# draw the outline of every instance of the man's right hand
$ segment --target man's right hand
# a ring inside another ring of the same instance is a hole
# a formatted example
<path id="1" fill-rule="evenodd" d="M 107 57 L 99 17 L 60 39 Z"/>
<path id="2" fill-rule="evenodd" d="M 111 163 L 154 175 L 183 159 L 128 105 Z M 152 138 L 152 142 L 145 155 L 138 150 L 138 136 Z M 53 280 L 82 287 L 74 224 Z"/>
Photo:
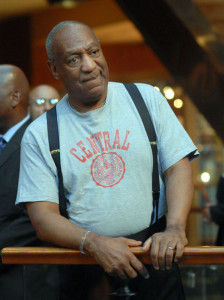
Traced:
<path id="1" fill-rule="evenodd" d="M 122 237 L 116 238 L 112 238 L 100 235 L 93 232 L 90 232 L 87 236 L 84 243 L 84 247 L 104 269 L 109 275 L 118 276 L 123 279 L 136 277 L 139 272 L 146 279 L 148 275 L 147 270 L 131 251 L 129 247 L 138 247 L 142 245 L 142 242 Z M 39 202 L 33 202 L 27 203 L 27 209 L 32 223 L 39 238 L 59 246 L 74 249 L 79 249 L 81 240 L 86 231 L 86 230 L 79 227 L 69 220 L 60 215 L 59 206 L 57 203 L 37 201 Z"/>
<path id="2" fill-rule="evenodd" d="M 85 241 L 84 248 L 88 251 L 90 255 L 94 257 L 97 262 L 104 268 L 104 271 L 110 275 L 119 277 L 122 279 L 135 278 L 139 274 L 145 278 L 149 278 L 149 274 L 145 266 L 137 259 L 135 255 L 131 252 L 129 247 L 138 247 L 142 245 L 142 242 L 122 237 L 116 238 L 105 237 L 92 232 L 88 234 L 88 235 Z"/>

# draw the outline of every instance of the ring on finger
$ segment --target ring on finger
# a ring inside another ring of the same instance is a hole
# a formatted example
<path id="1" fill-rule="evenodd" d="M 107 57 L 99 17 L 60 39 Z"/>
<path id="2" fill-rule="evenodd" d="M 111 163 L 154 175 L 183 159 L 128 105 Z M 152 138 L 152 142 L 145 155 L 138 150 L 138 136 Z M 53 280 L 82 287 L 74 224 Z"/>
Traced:
<path id="1" fill-rule="evenodd" d="M 173 250 L 175 249 L 171 246 L 168 246 L 167 249 L 169 250 Z"/>

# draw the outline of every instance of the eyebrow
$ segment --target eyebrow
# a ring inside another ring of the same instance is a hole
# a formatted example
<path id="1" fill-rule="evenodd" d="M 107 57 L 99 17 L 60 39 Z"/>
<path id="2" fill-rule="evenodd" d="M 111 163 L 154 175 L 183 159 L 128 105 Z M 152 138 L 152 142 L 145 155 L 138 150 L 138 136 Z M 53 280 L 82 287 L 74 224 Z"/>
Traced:
<path id="1" fill-rule="evenodd" d="M 72 50 L 65 52 L 66 57 L 67 56 L 74 55 L 78 55 L 82 52 L 81 51 L 80 49 L 75 49 L 73 50 Z M 84 47 L 84 48 L 88 50 L 89 49 L 93 47 L 94 47 L 98 46 L 100 49 L 100 45 L 96 42 L 91 42 L 91 43 Z"/>

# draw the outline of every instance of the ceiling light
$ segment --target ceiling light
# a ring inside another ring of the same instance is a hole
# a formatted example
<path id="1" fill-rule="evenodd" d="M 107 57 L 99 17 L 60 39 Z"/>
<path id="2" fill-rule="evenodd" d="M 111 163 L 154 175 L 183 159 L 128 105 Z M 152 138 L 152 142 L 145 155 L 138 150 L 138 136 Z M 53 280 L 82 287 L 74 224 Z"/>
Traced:
<path id="1" fill-rule="evenodd" d="M 175 94 L 172 88 L 168 86 L 167 86 L 163 88 L 163 90 L 165 97 L 169 100 L 173 99 L 175 95 Z"/>
<path id="2" fill-rule="evenodd" d="M 201 181 L 205 183 L 208 183 L 210 180 L 210 174 L 207 172 L 203 172 L 201 175 Z"/>
<path id="3" fill-rule="evenodd" d="M 174 107 L 178 109 L 182 108 L 183 106 L 183 101 L 180 99 L 175 99 L 174 102 Z"/>

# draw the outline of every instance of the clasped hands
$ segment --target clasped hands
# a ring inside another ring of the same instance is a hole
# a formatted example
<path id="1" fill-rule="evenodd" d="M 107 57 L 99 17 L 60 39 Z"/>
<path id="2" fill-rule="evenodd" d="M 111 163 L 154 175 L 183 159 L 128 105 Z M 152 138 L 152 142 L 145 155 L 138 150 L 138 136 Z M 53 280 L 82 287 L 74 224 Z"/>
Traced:
<path id="1" fill-rule="evenodd" d="M 187 243 L 186 235 L 184 230 L 170 226 L 163 232 L 156 233 L 143 244 L 139 241 L 122 237 L 114 238 L 99 235 L 92 232 L 89 234 L 85 244 L 85 248 L 104 269 L 104 271 L 110 275 L 124 279 L 134 278 L 139 274 L 144 278 L 150 278 L 146 268 L 131 251 L 129 247 L 142 247 L 143 252 L 148 252 L 151 257 L 153 267 L 157 270 L 163 270 L 171 268 L 173 261 L 177 262 L 182 257 L 184 248 Z"/>

